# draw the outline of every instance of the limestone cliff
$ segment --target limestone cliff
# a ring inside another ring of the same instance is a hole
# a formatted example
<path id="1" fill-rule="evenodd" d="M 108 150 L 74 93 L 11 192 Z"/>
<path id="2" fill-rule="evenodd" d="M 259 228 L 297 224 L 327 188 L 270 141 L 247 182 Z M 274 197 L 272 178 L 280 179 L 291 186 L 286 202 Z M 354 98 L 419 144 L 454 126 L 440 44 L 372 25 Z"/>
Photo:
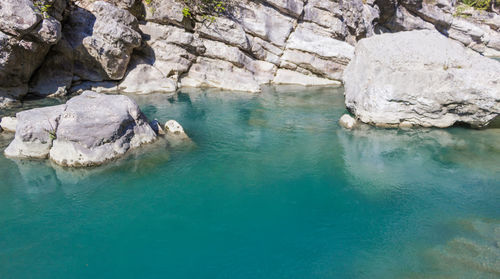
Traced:
<path id="1" fill-rule="evenodd" d="M 184 1 L 175 0 L 135 0 L 81 1 L 47 0 L 43 1 L 21 0 L 0 0 L 0 12 L 3 16 L 0 20 L 0 107 L 29 93 L 44 96 L 61 95 L 86 89 L 120 91 L 132 93 L 172 92 L 181 87 L 213 87 L 230 90 L 258 92 L 264 84 L 341 85 L 343 71 L 354 55 L 354 47 L 358 40 L 378 34 L 421 29 L 433 29 L 486 56 L 500 56 L 500 15 L 496 13 L 459 8 L 453 0 L 426 1 L 418 0 L 350 0 L 233 0 L 227 12 L 213 21 L 201 17 L 187 18 L 183 16 Z M 52 3 L 47 13 L 39 7 Z"/>

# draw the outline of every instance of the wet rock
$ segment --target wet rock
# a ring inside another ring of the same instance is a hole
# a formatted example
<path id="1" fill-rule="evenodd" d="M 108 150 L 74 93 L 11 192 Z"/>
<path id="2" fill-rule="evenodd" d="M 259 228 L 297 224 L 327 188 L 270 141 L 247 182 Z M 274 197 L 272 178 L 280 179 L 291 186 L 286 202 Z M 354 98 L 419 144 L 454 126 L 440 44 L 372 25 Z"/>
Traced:
<path id="1" fill-rule="evenodd" d="M 344 114 L 339 120 L 339 124 L 344 128 L 349 129 L 349 130 L 354 128 L 355 127 L 357 123 L 356 119 L 355 119 L 351 116 L 347 114 Z"/>
<path id="2" fill-rule="evenodd" d="M 189 137 L 185 132 L 183 128 L 177 121 L 173 120 L 170 120 L 166 122 L 165 127 L 166 138 L 167 140 L 171 146 L 175 146 L 180 145 L 184 143 L 192 143 L 190 138 Z"/>
<path id="3" fill-rule="evenodd" d="M 437 32 L 424 30 L 381 35 L 361 40 L 356 47 L 356 55 L 344 72 L 346 106 L 363 122 L 375 125 L 392 127 L 401 125 L 406 126 L 417 125 L 427 127 L 448 127 L 456 123 L 466 123 L 475 127 L 484 127 L 500 113 L 500 85 L 498 78 L 500 63 L 491 59 L 486 58 L 443 36 Z"/>
<path id="4" fill-rule="evenodd" d="M 161 125 L 157 119 L 156 119 L 152 121 L 151 120 L 150 125 L 157 135 L 165 135 L 165 132 Z"/>

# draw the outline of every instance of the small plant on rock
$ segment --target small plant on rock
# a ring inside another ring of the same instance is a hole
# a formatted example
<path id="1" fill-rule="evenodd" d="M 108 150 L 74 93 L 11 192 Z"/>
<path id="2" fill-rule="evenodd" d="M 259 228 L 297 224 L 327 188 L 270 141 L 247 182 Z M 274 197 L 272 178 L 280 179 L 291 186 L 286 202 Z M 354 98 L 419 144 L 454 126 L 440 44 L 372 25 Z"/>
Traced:
<path id="1" fill-rule="evenodd" d="M 53 140 L 57 139 L 56 130 L 53 126 L 49 119 L 47 117 L 47 121 L 50 128 L 48 129 L 44 129 L 48 134 L 50 139 Z"/>
<path id="2" fill-rule="evenodd" d="M 35 7 L 38 12 L 40 12 L 45 19 L 50 17 L 49 13 L 50 9 L 52 6 L 51 4 L 47 4 L 43 1 L 41 0 L 37 0 L 33 2 Z"/>
<path id="3" fill-rule="evenodd" d="M 182 12 L 184 17 L 188 18 L 192 18 L 196 16 L 200 16 L 203 20 L 207 20 L 211 22 L 215 21 L 216 18 L 227 12 L 231 4 L 231 0 L 183 0 L 185 6 Z"/>
<path id="4" fill-rule="evenodd" d="M 461 0 L 462 3 L 467 6 L 472 7 L 478 10 L 487 10 L 492 7 L 492 0 Z"/>

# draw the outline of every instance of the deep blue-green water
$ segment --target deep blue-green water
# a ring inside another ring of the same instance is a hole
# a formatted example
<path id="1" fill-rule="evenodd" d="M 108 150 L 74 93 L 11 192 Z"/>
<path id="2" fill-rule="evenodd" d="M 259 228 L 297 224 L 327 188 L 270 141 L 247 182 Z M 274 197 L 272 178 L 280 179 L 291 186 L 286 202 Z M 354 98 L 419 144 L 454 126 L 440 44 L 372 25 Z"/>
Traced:
<path id="1" fill-rule="evenodd" d="M 354 131 L 345 131 L 336 122 L 344 112 L 342 89 L 319 89 L 297 90 L 285 88 L 256 95 L 236 93 L 202 92 L 180 93 L 176 96 L 162 95 L 132 96 L 148 116 L 163 121 L 176 118 L 183 126 L 195 144 L 172 148 L 162 141 L 133 152 L 124 158 L 103 167 L 74 170 L 59 168 L 46 162 L 9 160 L 0 154 L 0 278 L 361 278 L 500 278 L 500 129 L 470 130 L 464 128 L 438 129 L 390 130 L 363 127 Z M 2 133 L 0 147 L 4 149 L 13 135 Z M 24 107 L 40 105 L 39 101 L 30 101 Z"/>

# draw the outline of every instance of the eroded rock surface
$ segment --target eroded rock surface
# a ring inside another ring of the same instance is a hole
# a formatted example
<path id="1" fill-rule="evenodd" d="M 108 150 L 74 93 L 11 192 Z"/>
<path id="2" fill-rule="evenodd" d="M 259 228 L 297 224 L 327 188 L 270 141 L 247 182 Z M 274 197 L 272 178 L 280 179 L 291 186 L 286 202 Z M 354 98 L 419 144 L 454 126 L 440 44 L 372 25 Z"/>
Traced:
<path id="1" fill-rule="evenodd" d="M 39 108 L 21 112 L 17 114 L 18 123 L 15 138 L 4 152 L 7 157 L 28 158 L 48 158 L 60 165 L 73 167 L 99 165 L 105 162 L 116 158 L 126 153 L 129 149 L 138 147 L 143 144 L 152 142 L 157 138 L 155 133 L 135 102 L 126 96 L 120 95 L 108 95 L 100 94 L 90 91 L 86 91 L 82 95 L 72 98 L 66 104 L 51 107 Z"/>
<path id="2" fill-rule="evenodd" d="M 55 9 L 50 12 L 44 12 L 30 0 L 0 0 L 0 107 L 6 106 L 12 103 L 26 95 L 28 91 L 28 82 L 35 71 L 42 63 L 51 46 L 57 43 L 61 36 L 61 14 Z M 47 5 L 52 4 L 55 8 L 65 7 L 65 1 L 53 0 L 51 1 L 38 1 Z"/>
<path id="3" fill-rule="evenodd" d="M 481 11 L 465 7 L 458 1 L 390 0 L 264 0 L 258 1 L 232 0 L 224 13 L 212 19 L 195 14 L 191 17 L 183 16 L 184 2 L 177 0 L 155 0 L 151 1 L 129 0 L 81 0 L 69 2 L 62 0 L 37 0 L 34 5 L 32 0 L 0 0 L 0 103 L 6 104 L 21 98 L 28 92 L 41 96 L 58 96 L 88 88 L 104 92 L 118 90 L 128 93 L 174 92 L 181 87 L 211 87 L 236 91 L 259 92 L 264 85 L 272 84 L 321 85 L 337 85 L 341 83 L 344 70 L 354 54 L 354 47 L 359 40 L 379 34 L 415 30 L 435 30 L 473 50 L 487 56 L 500 56 L 500 16 L 496 10 Z M 49 11 L 42 12 L 40 6 L 51 4 Z M 113 86 L 100 86 L 113 81 Z M 63 18 L 62 35 L 60 22 Z"/>
<path id="4" fill-rule="evenodd" d="M 0 126 L 1 130 L 8 132 L 16 132 L 17 120 L 15 117 L 2 117 L 0 120 Z"/>
<path id="5" fill-rule="evenodd" d="M 500 63 L 492 59 L 486 58 L 455 41 L 448 39 L 435 31 L 423 30 L 380 35 L 361 40 L 356 47 L 355 55 L 344 74 L 346 105 L 362 122 L 382 126 L 400 126 L 449 127 L 456 123 L 465 123 L 475 127 L 484 127 L 500 114 Z"/>

